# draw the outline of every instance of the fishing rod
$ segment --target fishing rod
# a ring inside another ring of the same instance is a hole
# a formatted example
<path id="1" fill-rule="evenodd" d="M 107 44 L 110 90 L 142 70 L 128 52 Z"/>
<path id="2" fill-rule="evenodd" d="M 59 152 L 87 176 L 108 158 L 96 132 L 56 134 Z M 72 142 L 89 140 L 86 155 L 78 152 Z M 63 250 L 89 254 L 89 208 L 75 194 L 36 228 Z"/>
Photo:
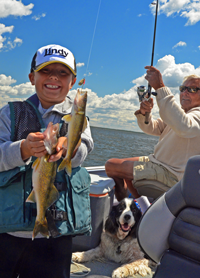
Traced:
<path id="1" fill-rule="evenodd" d="M 147 91 L 145 86 L 141 86 L 137 87 L 137 93 L 139 97 L 139 100 L 140 102 L 144 100 L 149 101 L 151 96 L 151 94 L 156 95 L 158 94 L 155 92 L 151 92 L 152 87 L 151 87 L 149 83 L 148 82 L 148 87 Z M 157 22 L 158 7 L 158 3 L 159 1 L 157 0 L 157 3 L 153 2 L 150 4 L 155 5 L 156 3 L 156 11 L 155 18 L 154 29 L 153 42 L 152 51 L 151 62 L 151 66 L 153 66 L 154 55 L 155 43 L 156 32 Z M 145 115 L 145 124 L 147 124 L 149 123 L 148 118 L 149 120 L 149 112 L 146 112 Z"/>

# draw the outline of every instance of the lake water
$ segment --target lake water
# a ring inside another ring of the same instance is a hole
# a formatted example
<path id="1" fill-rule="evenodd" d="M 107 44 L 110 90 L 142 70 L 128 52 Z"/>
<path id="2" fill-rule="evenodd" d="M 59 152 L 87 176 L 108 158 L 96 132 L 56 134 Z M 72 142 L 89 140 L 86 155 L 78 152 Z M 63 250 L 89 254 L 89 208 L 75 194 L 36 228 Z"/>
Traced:
<path id="1" fill-rule="evenodd" d="M 110 129 L 95 127 L 91 127 L 92 136 L 94 141 L 94 150 L 90 153 L 82 166 L 86 167 L 91 166 L 101 166 L 105 165 L 105 162 L 110 158 L 121 158 L 139 156 L 148 155 L 154 151 L 154 147 L 158 141 L 158 137 L 147 135 L 143 133 L 128 131 Z"/>

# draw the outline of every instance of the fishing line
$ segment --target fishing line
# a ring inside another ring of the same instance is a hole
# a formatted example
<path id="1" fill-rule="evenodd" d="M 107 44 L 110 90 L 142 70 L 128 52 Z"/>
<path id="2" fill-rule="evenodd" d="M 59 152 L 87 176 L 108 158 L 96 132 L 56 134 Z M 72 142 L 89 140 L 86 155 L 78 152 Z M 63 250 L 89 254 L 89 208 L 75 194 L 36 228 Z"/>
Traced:
<path id="1" fill-rule="evenodd" d="M 101 4 L 101 0 L 100 0 L 97 14 L 95 25 L 94 29 L 93 34 L 91 45 L 89 54 L 88 59 L 86 71 L 84 75 L 85 76 L 87 76 L 88 69 L 91 55 L 93 44 L 96 31 L 97 23 L 98 21 L 100 8 Z M 81 79 L 79 83 L 77 84 L 82 85 L 82 89 L 85 83 L 85 78 L 84 78 L 82 79 Z"/>

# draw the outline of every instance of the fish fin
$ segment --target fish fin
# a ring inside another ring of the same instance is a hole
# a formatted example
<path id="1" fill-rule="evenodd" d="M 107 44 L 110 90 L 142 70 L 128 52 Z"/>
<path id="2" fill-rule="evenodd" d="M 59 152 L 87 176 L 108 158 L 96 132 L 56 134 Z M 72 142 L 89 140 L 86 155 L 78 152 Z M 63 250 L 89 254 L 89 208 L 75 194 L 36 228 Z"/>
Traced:
<path id="1" fill-rule="evenodd" d="M 72 115 L 70 114 L 66 114 L 68 115 L 63 116 L 62 119 L 65 123 L 69 123 L 71 121 L 72 117 Z"/>
<path id="2" fill-rule="evenodd" d="M 38 167 L 39 167 L 40 161 L 42 159 L 38 158 L 33 162 L 32 167 L 33 169 L 34 167 L 36 171 Z"/>
<path id="3" fill-rule="evenodd" d="M 68 175 L 71 176 L 72 170 L 71 164 L 71 160 L 65 159 L 63 159 L 63 160 L 60 164 L 57 170 L 58 172 L 63 170 L 65 169 Z"/>
<path id="4" fill-rule="evenodd" d="M 83 133 L 87 127 L 87 121 L 86 117 L 84 117 L 84 121 L 82 131 Z"/>
<path id="5" fill-rule="evenodd" d="M 59 196 L 60 196 L 58 191 L 56 187 L 53 185 L 51 191 L 49 192 L 49 196 L 46 201 L 46 208 L 49 208 L 54 202 L 58 200 Z"/>
<path id="6" fill-rule="evenodd" d="M 35 194 L 34 190 L 32 190 L 30 194 L 26 200 L 26 202 L 35 203 L 36 203 Z"/>
<path id="7" fill-rule="evenodd" d="M 47 219 L 45 218 L 43 222 L 39 222 L 38 220 L 35 221 L 35 225 L 33 230 L 32 239 L 33 241 L 34 239 L 37 235 L 39 233 L 40 233 L 44 236 L 48 238 L 49 238 L 49 234 L 48 227 Z"/>

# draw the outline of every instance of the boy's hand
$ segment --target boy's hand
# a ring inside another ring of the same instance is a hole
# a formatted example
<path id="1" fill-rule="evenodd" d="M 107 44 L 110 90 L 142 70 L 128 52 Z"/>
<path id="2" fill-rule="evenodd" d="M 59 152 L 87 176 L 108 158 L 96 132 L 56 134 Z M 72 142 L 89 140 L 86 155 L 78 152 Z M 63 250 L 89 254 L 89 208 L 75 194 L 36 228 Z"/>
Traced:
<path id="1" fill-rule="evenodd" d="M 61 157 L 66 155 L 67 149 L 67 138 L 65 137 L 59 137 L 58 140 L 57 147 L 56 145 L 56 150 L 57 152 L 55 154 L 51 155 L 48 161 L 50 162 L 54 162 L 60 159 Z"/>
<path id="2" fill-rule="evenodd" d="M 58 140 L 58 142 L 56 148 L 57 153 L 50 156 L 49 160 L 47 161 L 51 162 L 54 162 L 58 160 L 62 157 L 65 157 L 67 152 L 67 142 L 68 138 L 66 137 L 60 137 Z M 81 145 L 78 143 L 72 155 L 72 159 L 74 157 L 77 151 L 79 146 Z"/>
<path id="3" fill-rule="evenodd" d="M 39 157 L 40 157 L 44 156 L 47 152 L 44 145 L 44 137 L 43 133 L 39 132 L 35 132 L 37 133 L 32 133 L 28 134 L 27 138 L 21 142 L 21 155 L 23 160 L 26 160 L 32 156 Z"/>

